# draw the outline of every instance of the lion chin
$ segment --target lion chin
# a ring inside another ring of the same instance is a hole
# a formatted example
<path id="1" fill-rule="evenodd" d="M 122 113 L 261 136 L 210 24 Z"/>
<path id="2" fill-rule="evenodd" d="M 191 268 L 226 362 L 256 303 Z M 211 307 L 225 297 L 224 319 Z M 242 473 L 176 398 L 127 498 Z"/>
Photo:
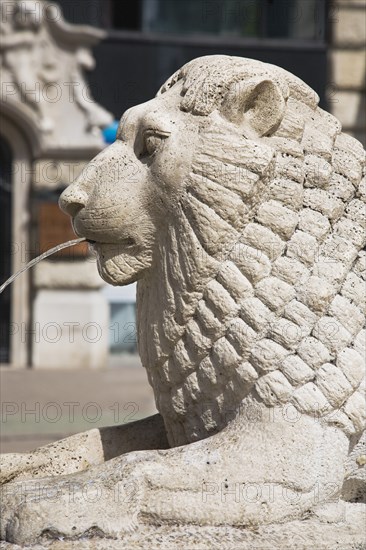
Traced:
<path id="1" fill-rule="evenodd" d="M 92 245 L 97 258 L 97 265 L 99 274 L 105 282 L 114 286 L 124 286 L 133 283 L 142 278 L 144 274 L 150 266 L 144 257 L 145 261 L 141 261 L 138 254 L 134 256 L 135 252 L 127 252 L 116 254 L 115 245 Z"/>

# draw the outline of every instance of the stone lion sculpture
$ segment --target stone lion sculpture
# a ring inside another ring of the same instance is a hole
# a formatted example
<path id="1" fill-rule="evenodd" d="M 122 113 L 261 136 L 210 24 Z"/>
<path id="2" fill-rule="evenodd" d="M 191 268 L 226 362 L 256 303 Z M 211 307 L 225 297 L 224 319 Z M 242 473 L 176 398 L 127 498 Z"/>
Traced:
<path id="1" fill-rule="evenodd" d="M 356 471 L 351 484 L 345 466 L 350 455 L 360 464 L 361 435 L 365 427 L 364 387 L 365 327 L 365 208 L 364 149 L 358 141 L 342 133 L 338 120 L 318 107 L 318 96 L 305 83 L 281 68 L 250 59 L 211 55 L 191 61 L 169 78 L 153 100 L 128 110 L 122 117 L 116 142 L 97 156 L 74 184 L 66 189 L 60 199 L 61 208 L 72 217 L 75 233 L 88 239 L 97 253 L 100 276 L 115 286 L 138 281 L 138 349 L 155 395 L 159 415 L 120 427 L 93 430 L 44 447 L 28 455 L 4 455 L 2 539 L 24 544 L 47 537 L 118 536 L 143 524 L 171 524 L 224 525 L 250 528 L 299 519 L 322 513 L 339 500 L 361 501 L 362 477 Z"/>

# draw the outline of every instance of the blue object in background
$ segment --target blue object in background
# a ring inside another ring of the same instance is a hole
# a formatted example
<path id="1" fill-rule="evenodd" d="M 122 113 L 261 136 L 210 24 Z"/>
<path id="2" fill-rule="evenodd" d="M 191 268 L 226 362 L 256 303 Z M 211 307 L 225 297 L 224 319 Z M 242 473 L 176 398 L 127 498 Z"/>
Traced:
<path id="1" fill-rule="evenodd" d="M 113 144 L 116 139 L 117 132 L 119 124 L 119 120 L 115 120 L 112 124 L 103 129 L 103 133 L 104 141 L 108 144 Z"/>

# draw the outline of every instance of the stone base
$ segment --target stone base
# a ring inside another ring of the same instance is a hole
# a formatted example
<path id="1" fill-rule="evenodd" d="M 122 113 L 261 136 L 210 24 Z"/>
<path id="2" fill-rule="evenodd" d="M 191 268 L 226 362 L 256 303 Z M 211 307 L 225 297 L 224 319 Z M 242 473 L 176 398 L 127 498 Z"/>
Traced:
<path id="1" fill-rule="evenodd" d="M 46 549 L 59 550 L 145 550 L 146 548 L 168 550 L 180 550 L 184 548 L 191 550 L 225 549 L 236 550 L 326 550 L 364 550 L 366 546 L 366 504 L 347 504 L 342 519 L 338 522 L 328 522 L 326 518 L 312 517 L 306 520 L 266 526 L 262 527 L 255 531 L 247 529 L 228 527 L 201 527 L 193 525 L 175 526 L 163 525 L 159 527 L 141 526 L 137 530 L 125 535 L 119 540 L 94 538 L 69 541 L 47 541 L 43 544 L 31 546 L 32 550 L 42 550 Z M 0 543 L 0 550 L 20 550 L 20 546 L 7 543 Z"/>

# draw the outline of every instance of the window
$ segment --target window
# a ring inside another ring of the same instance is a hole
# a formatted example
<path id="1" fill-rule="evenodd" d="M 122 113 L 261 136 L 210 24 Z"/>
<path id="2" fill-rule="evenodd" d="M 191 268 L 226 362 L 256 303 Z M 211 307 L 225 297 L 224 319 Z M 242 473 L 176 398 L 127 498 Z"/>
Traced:
<path id="1" fill-rule="evenodd" d="M 118 0 L 111 0 L 111 27 L 122 30 L 152 33 L 187 35 L 211 35 L 233 37 L 272 38 L 290 38 L 306 40 L 323 40 L 325 23 L 325 0 L 142 0 L 129 3 Z"/>

